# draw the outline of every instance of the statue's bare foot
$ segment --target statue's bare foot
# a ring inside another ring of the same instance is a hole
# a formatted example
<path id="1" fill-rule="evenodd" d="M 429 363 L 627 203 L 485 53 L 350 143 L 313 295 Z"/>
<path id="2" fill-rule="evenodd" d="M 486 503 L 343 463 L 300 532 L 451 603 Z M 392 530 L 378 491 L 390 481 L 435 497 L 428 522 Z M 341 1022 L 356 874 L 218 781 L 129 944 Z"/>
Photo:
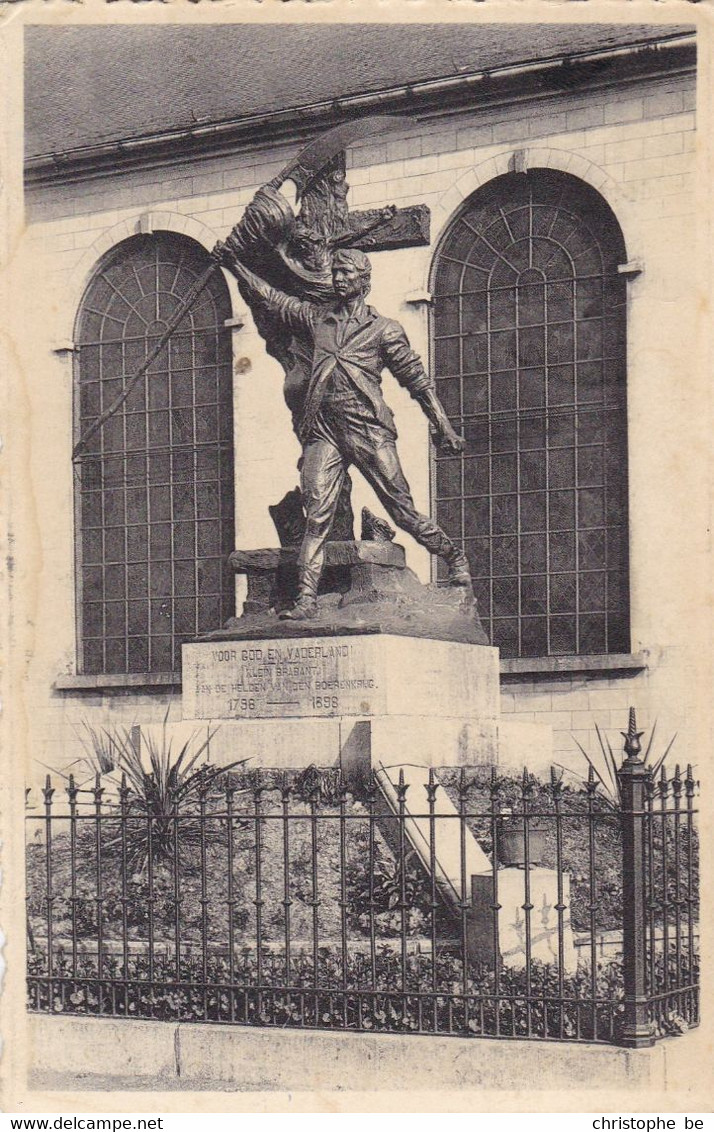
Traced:
<path id="1" fill-rule="evenodd" d="M 279 618 L 285 620 L 305 621 L 316 618 L 318 613 L 317 604 L 314 598 L 305 596 L 300 596 L 292 609 L 282 610 L 279 614 Z"/>

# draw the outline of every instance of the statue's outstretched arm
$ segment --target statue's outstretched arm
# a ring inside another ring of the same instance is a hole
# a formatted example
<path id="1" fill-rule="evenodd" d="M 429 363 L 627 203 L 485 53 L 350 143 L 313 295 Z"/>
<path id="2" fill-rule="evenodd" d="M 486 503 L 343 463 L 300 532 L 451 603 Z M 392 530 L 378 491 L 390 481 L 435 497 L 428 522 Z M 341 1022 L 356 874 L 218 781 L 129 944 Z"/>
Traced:
<path id="1" fill-rule="evenodd" d="M 439 449 L 456 454 L 464 450 L 465 440 L 455 432 L 437 395 L 433 381 L 426 371 L 420 358 L 412 349 L 403 328 L 397 322 L 390 322 L 383 337 L 382 350 L 384 363 L 402 386 L 408 390 L 413 398 L 417 401 L 433 427 L 433 439 Z"/>
<path id="2" fill-rule="evenodd" d="M 433 437 L 435 445 L 442 451 L 456 455 L 463 451 L 465 447 L 465 439 L 456 432 L 450 422 L 445 410 L 432 386 L 417 393 L 416 398 L 433 427 Z"/>
<path id="3" fill-rule="evenodd" d="M 292 331 L 301 332 L 311 329 L 314 323 L 316 313 L 313 304 L 293 297 L 271 286 L 243 264 L 230 241 L 216 245 L 214 255 L 220 263 L 236 276 L 244 299 L 251 307 L 258 304 L 280 318 Z"/>

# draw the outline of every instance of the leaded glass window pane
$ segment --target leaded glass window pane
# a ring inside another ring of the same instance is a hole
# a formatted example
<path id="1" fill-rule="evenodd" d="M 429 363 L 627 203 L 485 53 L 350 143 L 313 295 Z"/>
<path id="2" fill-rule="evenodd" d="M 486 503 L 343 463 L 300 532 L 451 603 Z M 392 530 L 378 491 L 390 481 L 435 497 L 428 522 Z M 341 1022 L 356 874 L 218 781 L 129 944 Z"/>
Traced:
<path id="1" fill-rule="evenodd" d="M 224 279 L 216 272 L 201 298 L 120 409 L 89 442 L 76 471 L 78 576 L 79 668 L 84 673 L 170 672 L 180 669 L 180 643 L 216 627 L 233 613 L 234 585 L 225 561 L 234 544 L 233 414 L 230 331 L 224 326 L 232 311 Z M 77 320 L 77 431 L 79 435 L 115 400 L 125 381 L 142 362 L 208 261 L 206 252 L 192 240 L 169 232 L 135 237 L 120 244 L 96 274 L 83 298 Z"/>
<path id="2" fill-rule="evenodd" d="M 449 414 L 468 441 L 462 458 L 436 456 L 436 517 L 452 537 L 464 541 L 483 622 L 504 656 L 531 656 L 623 651 L 629 647 L 626 448 L 625 284 L 617 266 L 627 260 L 621 231 L 609 207 L 591 187 L 556 170 L 499 177 L 479 191 L 454 223 L 439 252 L 434 291 L 434 352 L 436 384 Z"/>

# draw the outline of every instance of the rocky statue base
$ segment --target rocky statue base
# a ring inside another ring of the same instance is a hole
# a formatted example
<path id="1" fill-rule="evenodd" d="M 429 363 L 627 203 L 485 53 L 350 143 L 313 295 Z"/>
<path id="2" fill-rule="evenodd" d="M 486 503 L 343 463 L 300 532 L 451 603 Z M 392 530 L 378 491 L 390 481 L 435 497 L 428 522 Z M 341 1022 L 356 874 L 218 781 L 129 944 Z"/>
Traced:
<path id="1" fill-rule="evenodd" d="M 476 602 L 470 587 L 424 585 L 406 565 L 403 547 L 388 541 L 353 540 L 327 543 L 325 568 L 318 598 L 318 616 L 310 621 L 296 622 L 279 620 L 278 613 L 292 605 L 297 595 L 297 547 L 234 552 L 230 560 L 235 572 L 247 575 L 248 589 L 243 616 L 232 619 L 224 627 L 205 636 L 202 640 L 256 640 L 264 637 L 329 636 L 378 633 L 488 646 L 488 640 L 480 622 Z"/>
<path id="2" fill-rule="evenodd" d="M 183 648 L 183 729 L 187 735 L 208 726 L 215 731 L 210 755 L 218 764 L 247 756 L 255 767 L 341 766 L 348 777 L 363 775 L 366 769 L 403 762 L 425 766 L 485 765 L 549 765 L 552 754 L 551 729 L 500 715 L 498 649 L 489 647 L 470 588 L 423 585 L 406 566 L 403 548 L 391 541 L 364 540 L 328 541 L 317 619 L 299 622 L 279 620 L 278 611 L 291 605 L 297 594 L 297 547 L 234 552 L 231 559 L 235 571 L 247 575 L 248 588 L 242 616 Z"/>

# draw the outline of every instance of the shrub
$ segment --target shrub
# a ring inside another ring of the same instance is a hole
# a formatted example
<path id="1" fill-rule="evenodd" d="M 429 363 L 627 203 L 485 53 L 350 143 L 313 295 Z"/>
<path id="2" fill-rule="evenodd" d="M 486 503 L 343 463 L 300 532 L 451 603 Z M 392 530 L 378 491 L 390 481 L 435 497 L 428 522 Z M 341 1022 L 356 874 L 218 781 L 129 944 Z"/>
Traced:
<path id="1" fill-rule="evenodd" d="M 97 768 L 96 789 L 102 788 L 102 783 L 108 781 L 114 788 L 126 814 L 146 816 L 147 823 L 134 825 L 129 852 L 129 862 L 132 872 L 142 874 L 147 870 L 149 852 L 157 863 L 169 861 L 174 855 L 176 831 L 176 815 L 196 810 L 211 797 L 211 790 L 226 782 L 226 775 L 237 766 L 243 766 L 248 760 L 241 759 L 219 768 L 201 760 L 216 732 L 211 732 L 196 746 L 196 735 L 187 740 L 176 755 L 168 731 L 168 710 L 158 740 L 150 732 L 145 738 L 148 766 L 133 740 L 131 729 L 121 728 L 96 730 L 88 727 L 90 740 L 89 759 Z M 195 846 L 201 841 L 200 822 L 181 822 L 181 845 L 187 847 Z M 107 850 L 119 852 L 123 849 L 118 835 L 107 840 Z"/>

